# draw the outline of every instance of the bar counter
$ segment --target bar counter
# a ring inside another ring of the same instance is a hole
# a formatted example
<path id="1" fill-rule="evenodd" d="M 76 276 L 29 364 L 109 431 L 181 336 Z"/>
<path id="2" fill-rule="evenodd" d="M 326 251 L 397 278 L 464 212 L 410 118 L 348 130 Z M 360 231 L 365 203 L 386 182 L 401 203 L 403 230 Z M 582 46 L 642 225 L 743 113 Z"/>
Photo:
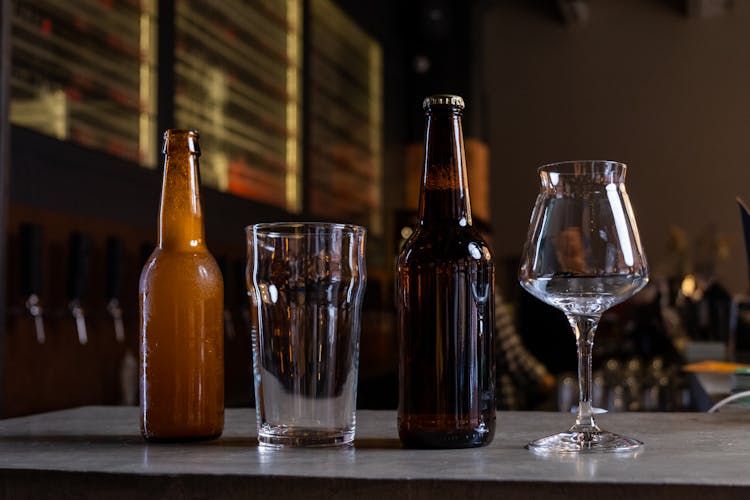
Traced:
<path id="1" fill-rule="evenodd" d="M 602 427 L 639 438 L 647 444 L 639 453 L 572 456 L 537 456 L 523 447 L 530 439 L 561 430 L 573 422 L 572 414 L 530 412 L 500 412 L 494 442 L 485 448 L 462 450 L 401 450 L 396 433 L 395 411 L 358 411 L 357 438 L 354 447 L 313 449 L 266 449 L 256 446 L 253 409 L 227 409 L 225 432 L 221 439 L 210 442 L 178 444 L 150 444 L 143 441 L 138 430 L 138 409 L 130 407 L 84 407 L 80 408 L 0 421 L 0 498 L 223 498 L 335 498 L 394 499 L 461 498 L 546 499 L 550 498 L 655 499 L 750 498 L 750 410 L 714 414 L 684 413 L 638 413 L 601 415 L 598 421 Z"/>

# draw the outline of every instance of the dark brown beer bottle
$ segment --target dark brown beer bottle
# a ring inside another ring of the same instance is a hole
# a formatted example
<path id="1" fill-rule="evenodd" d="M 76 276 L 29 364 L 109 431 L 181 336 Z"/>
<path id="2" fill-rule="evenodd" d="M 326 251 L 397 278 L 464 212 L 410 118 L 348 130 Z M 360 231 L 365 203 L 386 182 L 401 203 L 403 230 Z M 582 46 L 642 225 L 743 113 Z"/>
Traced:
<path id="1" fill-rule="evenodd" d="M 495 428 L 493 317 L 494 268 L 489 247 L 472 225 L 461 120 L 464 103 L 460 96 L 437 95 L 425 99 L 426 124 L 425 157 L 419 205 L 419 224 L 399 254 L 397 268 L 397 301 L 399 328 L 399 401 L 398 418 L 399 436 L 404 446 L 427 448 L 459 448 L 481 446 L 492 441 Z"/>
<path id="2" fill-rule="evenodd" d="M 165 162 L 159 219 L 159 244 L 144 266 L 140 279 L 140 421 L 142 434 L 148 440 L 185 440 L 214 438 L 222 434 L 224 422 L 223 280 L 218 266 L 206 247 L 200 190 L 198 133 L 193 131 L 169 130 L 164 135 Z"/>

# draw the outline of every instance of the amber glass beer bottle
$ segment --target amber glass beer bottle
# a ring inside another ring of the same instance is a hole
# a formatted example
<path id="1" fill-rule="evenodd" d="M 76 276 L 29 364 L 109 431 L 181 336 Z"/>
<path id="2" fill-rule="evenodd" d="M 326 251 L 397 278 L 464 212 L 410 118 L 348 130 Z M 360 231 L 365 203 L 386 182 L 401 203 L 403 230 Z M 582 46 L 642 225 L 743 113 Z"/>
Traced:
<path id="1" fill-rule="evenodd" d="M 484 445 L 492 440 L 495 428 L 493 313 L 494 268 L 489 247 L 472 224 L 461 120 L 464 103 L 460 96 L 437 95 L 425 99 L 426 124 L 425 157 L 419 204 L 419 223 L 399 254 L 397 266 L 397 299 L 399 334 L 399 401 L 398 418 L 399 436 L 404 446 L 426 448 L 464 448 Z"/>
<path id="2" fill-rule="evenodd" d="M 165 159 L 159 218 L 158 246 L 145 264 L 140 279 L 140 422 L 143 436 L 150 440 L 186 440 L 215 438 L 222 434 L 224 419 L 223 282 L 220 270 L 206 247 L 200 190 L 198 132 L 169 129 L 164 135 Z"/>

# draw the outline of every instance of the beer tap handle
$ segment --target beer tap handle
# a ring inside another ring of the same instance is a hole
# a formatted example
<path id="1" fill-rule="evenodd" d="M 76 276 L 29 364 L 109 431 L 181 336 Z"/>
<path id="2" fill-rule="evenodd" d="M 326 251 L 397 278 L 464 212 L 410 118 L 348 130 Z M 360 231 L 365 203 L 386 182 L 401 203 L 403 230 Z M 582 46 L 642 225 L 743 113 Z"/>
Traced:
<path id="1" fill-rule="evenodd" d="M 36 337 L 37 342 L 41 344 L 45 343 L 46 340 L 44 326 L 44 321 L 40 307 L 40 313 L 34 316 L 34 320 Z"/>
<path id="2" fill-rule="evenodd" d="M 86 281 L 88 274 L 90 248 L 91 244 L 89 238 L 85 235 L 79 232 L 75 232 L 70 235 L 69 249 L 68 272 L 68 286 L 69 308 L 73 317 L 75 318 L 77 331 L 80 344 L 84 345 L 88 343 L 88 338 L 84 310 L 81 302 L 86 290 L 85 289 Z"/>
<path id="3" fill-rule="evenodd" d="M 46 340 L 44 327 L 43 310 L 40 297 L 42 293 L 42 253 L 43 241 L 42 228 L 35 224 L 23 224 L 20 228 L 21 250 L 21 282 L 23 295 L 26 299 L 25 307 L 34 321 L 36 339 L 41 345 Z"/>
<path id="4" fill-rule="evenodd" d="M 121 289 L 124 249 L 124 243 L 120 238 L 114 237 L 108 237 L 106 245 L 106 295 L 108 299 L 107 310 L 114 322 L 115 337 L 117 342 L 121 343 L 125 341 L 123 318 L 123 312 L 119 300 L 121 293 Z"/>
<path id="5" fill-rule="evenodd" d="M 87 345 L 88 339 L 86 324 L 84 311 L 79 300 L 74 300 L 70 302 L 69 307 L 73 316 L 75 319 L 79 342 L 82 345 Z"/>
<path id="6" fill-rule="evenodd" d="M 37 342 L 41 344 L 45 343 L 46 339 L 44 327 L 43 313 L 43 309 L 40 303 L 39 297 L 35 294 L 30 294 L 26 302 L 26 307 L 34 322 L 36 338 Z"/>
<path id="7" fill-rule="evenodd" d="M 113 319 L 114 323 L 115 337 L 118 343 L 123 343 L 125 340 L 125 336 L 123 318 L 123 312 L 121 307 L 117 298 L 111 298 L 107 305 L 107 310 Z"/>

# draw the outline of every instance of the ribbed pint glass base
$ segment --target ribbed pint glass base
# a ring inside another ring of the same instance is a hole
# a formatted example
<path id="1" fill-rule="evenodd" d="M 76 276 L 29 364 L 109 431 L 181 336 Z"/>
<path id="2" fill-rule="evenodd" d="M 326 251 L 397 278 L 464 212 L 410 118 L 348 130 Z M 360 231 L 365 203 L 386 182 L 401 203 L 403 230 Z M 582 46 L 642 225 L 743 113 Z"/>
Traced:
<path id="1" fill-rule="evenodd" d="M 348 430 L 324 430 L 283 426 L 272 426 L 267 424 L 261 426 L 258 430 L 258 441 L 261 446 L 278 448 L 287 447 L 319 447 L 342 446 L 349 445 L 353 443 L 355 433 L 354 429 Z"/>
<path id="2" fill-rule="evenodd" d="M 527 445 L 528 449 L 536 453 L 551 454 L 586 453 L 617 452 L 629 452 L 634 451 L 644 445 L 641 441 L 602 430 L 597 432 L 580 432 L 568 431 L 534 440 Z"/>

